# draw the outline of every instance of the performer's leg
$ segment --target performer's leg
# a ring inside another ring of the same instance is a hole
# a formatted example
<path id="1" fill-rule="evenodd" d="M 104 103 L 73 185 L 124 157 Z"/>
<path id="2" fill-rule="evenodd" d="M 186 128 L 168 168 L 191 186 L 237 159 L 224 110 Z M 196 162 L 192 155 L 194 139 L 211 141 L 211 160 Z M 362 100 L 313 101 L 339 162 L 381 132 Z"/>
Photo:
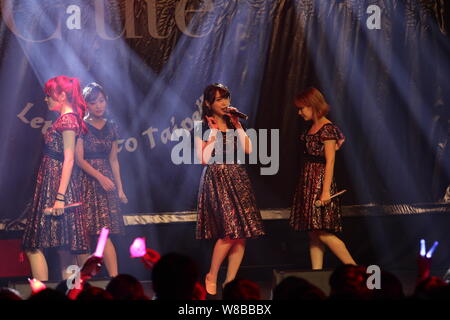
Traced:
<path id="1" fill-rule="evenodd" d="M 319 238 L 319 235 L 317 231 L 309 231 L 308 234 L 310 240 L 309 244 L 309 248 L 312 268 L 314 270 L 319 270 L 323 268 L 323 260 L 324 256 L 325 248 L 323 244 Z"/>
<path id="2" fill-rule="evenodd" d="M 60 249 L 58 250 L 58 254 L 60 265 L 62 278 L 63 280 L 68 278 L 68 277 L 72 275 L 72 273 L 69 273 L 67 269 L 70 265 L 76 265 L 76 257 L 68 250 Z"/>
<path id="3" fill-rule="evenodd" d="M 216 243 L 214 248 L 209 272 L 206 276 L 205 283 L 207 292 L 210 294 L 216 294 L 216 285 L 219 269 L 222 263 L 229 251 L 232 245 L 232 241 L 228 239 L 219 239 Z"/>
<path id="4" fill-rule="evenodd" d="M 114 277 L 118 275 L 118 269 L 117 256 L 116 252 L 115 247 L 110 238 L 108 238 L 105 246 L 104 253 L 103 257 L 106 268 L 110 277 Z"/>
<path id="5" fill-rule="evenodd" d="M 342 263 L 347 264 L 356 265 L 356 263 L 350 254 L 343 241 L 339 239 L 336 235 L 323 231 L 319 232 L 319 237 L 322 242 L 329 247 L 332 252 L 340 259 Z"/>
<path id="6" fill-rule="evenodd" d="M 31 251 L 26 251 L 26 254 L 30 263 L 33 278 L 34 278 L 41 281 L 48 281 L 48 268 L 46 260 L 44 255 L 42 251 L 38 249 Z"/>
<path id="7" fill-rule="evenodd" d="M 235 279 L 237 273 L 243 258 L 245 250 L 246 243 L 246 239 L 235 239 L 237 240 L 233 240 L 233 245 L 230 250 L 228 256 L 228 265 L 226 279 L 224 283 L 224 285 L 231 281 Z"/>

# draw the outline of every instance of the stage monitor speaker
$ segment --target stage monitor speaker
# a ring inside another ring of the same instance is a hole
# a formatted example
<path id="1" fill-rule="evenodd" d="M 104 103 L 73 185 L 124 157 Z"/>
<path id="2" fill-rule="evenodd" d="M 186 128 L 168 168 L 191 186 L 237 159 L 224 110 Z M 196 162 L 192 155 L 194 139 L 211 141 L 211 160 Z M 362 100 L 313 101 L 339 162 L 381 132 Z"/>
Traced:
<path id="1" fill-rule="evenodd" d="M 291 276 L 302 278 L 306 280 L 320 289 L 328 296 L 330 292 L 329 279 L 333 271 L 334 270 L 283 270 L 273 269 L 273 288 L 281 282 L 282 280 Z"/>

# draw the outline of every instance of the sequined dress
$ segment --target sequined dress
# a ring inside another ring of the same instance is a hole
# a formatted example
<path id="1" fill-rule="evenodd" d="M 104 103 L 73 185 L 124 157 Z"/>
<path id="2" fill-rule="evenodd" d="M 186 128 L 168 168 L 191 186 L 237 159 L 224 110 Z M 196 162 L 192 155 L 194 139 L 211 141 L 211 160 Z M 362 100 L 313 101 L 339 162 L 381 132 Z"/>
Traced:
<path id="1" fill-rule="evenodd" d="M 325 159 L 324 146 L 323 142 L 327 140 L 336 140 L 338 147 L 344 142 L 344 136 L 339 128 L 335 125 L 331 123 L 327 123 L 320 128 L 315 134 L 308 134 L 308 129 L 301 137 L 301 141 L 304 145 L 303 165 L 301 171 L 295 194 L 289 222 L 296 231 L 325 230 L 331 232 L 342 232 L 341 211 L 339 197 L 333 198 L 329 204 L 321 207 L 315 207 L 314 202 L 320 198 L 321 194 L 325 171 Z M 334 176 L 330 188 L 330 194 L 332 195 L 337 192 Z"/>
<path id="2" fill-rule="evenodd" d="M 25 250 L 42 249 L 56 247 L 63 249 L 68 249 L 73 253 L 85 253 L 89 251 L 88 239 L 84 217 L 81 213 L 81 207 L 65 209 L 64 214 L 60 216 L 49 214 L 44 214 L 44 209 L 53 207 L 59 187 L 64 158 L 63 138 L 62 131 L 69 130 L 75 131 L 77 136 L 80 130 L 76 115 L 73 113 L 66 113 L 58 118 L 47 131 L 44 136 L 45 147 L 44 154 L 40 164 L 31 210 L 28 216 L 23 238 L 23 247 Z M 65 205 L 80 202 L 80 195 L 79 184 L 72 170 L 72 174 L 65 195 Z"/>
<path id="3" fill-rule="evenodd" d="M 120 206 L 117 192 L 117 188 L 112 191 L 106 191 L 96 179 L 87 173 L 80 169 L 80 176 L 83 204 L 83 212 L 86 217 L 89 235 L 95 235 L 100 234 L 102 227 L 108 228 L 111 234 L 118 234 L 123 233 L 123 218 L 120 212 Z M 115 183 L 109 158 L 113 143 L 117 138 L 117 125 L 109 120 L 100 130 L 86 122 L 89 131 L 81 137 L 83 139 L 84 159 L 95 169 Z"/>
<path id="4" fill-rule="evenodd" d="M 223 162 L 219 160 L 212 164 L 205 165 L 201 178 L 198 196 L 196 235 L 196 239 L 220 239 L 227 238 L 231 239 L 254 238 L 265 234 L 260 212 L 256 205 L 256 201 L 252 188 L 250 180 L 244 165 L 237 163 L 237 148 L 238 146 L 237 137 L 228 135 L 222 132 L 223 139 L 216 139 L 216 146 L 212 154 L 213 158 L 222 153 L 223 157 Z M 227 151 L 232 153 L 236 163 L 225 163 Z M 209 128 L 205 125 L 203 125 L 203 133 Z M 222 149 L 218 146 L 222 143 Z"/>

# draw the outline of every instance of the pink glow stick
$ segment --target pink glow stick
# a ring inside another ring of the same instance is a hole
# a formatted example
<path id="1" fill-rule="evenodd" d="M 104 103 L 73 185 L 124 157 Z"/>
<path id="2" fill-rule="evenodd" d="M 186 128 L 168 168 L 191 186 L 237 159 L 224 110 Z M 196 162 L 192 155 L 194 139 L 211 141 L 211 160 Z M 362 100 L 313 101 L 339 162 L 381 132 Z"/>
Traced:
<path id="1" fill-rule="evenodd" d="M 143 257 L 146 253 L 146 247 L 145 238 L 143 237 L 141 238 L 135 238 L 131 246 L 130 247 L 130 253 L 131 257 L 135 258 L 138 257 Z"/>
<path id="2" fill-rule="evenodd" d="M 101 258 L 103 257 L 103 252 L 105 247 L 109 232 L 109 229 L 105 228 L 102 228 L 97 244 L 96 250 L 94 254 L 94 256 Z"/>

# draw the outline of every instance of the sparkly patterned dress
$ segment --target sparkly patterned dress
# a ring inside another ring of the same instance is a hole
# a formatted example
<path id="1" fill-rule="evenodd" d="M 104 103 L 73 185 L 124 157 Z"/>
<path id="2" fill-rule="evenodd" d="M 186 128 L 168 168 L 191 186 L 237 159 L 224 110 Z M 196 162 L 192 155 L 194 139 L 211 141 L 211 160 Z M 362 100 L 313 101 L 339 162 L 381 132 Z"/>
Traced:
<path id="1" fill-rule="evenodd" d="M 112 191 L 106 191 L 96 179 L 87 173 L 80 169 L 80 176 L 83 204 L 82 208 L 86 218 L 89 235 L 98 235 L 103 227 L 109 228 L 110 234 L 119 234 L 123 232 L 123 219 L 120 213 L 120 206 L 117 192 L 117 188 Z M 103 127 L 99 129 L 86 122 L 88 128 L 88 132 L 82 136 L 84 151 L 84 159 L 95 169 L 115 183 L 109 158 L 113 143 L 117 138 L 117 126 L 114 122 L 107 121 Z"/>
<path id="2" fill-rule="evenodd" d="M 303 164 L 295 195 L 290 217 L 290 225 L 297 231 L 323 230 L 331 232 L 338 232 L 342 231 L 341 212 L 339 197 L 333 198 L 329 204 L 318 208 L 314 206 L 314 202 L 320 198 L 321 194 L 325 171 L 325 159 L 324 146 L 323 142 L 327 140 L 336 140 L 338 148 L 344 141 L 344 136 L 338 127 L 331 123 L 327 123 L 320 128 L 315 134 L 307 134 L 308 130 L 301 136 L 301 140 L 305 147 L 305 152 L 303 156 Z M 334 176 L 330 188 L 330 194 L 332 195 L 337 192 Z"/>
<path id="3" fill-rule="evenodd" d="M 73 254 L 82 253 L 87 253 L 89 249 L 85 221 L 80 207 L 65 209 L 64 214 L 60 216 L 49 214 L 44 214 L 44 209 L 53 207 L 59 187 L 64 158 L 63 138 L 62 131 L 69 130 L 75 131 L 77 136 L 80 130 L 76 115 L 73 113 L 66 113 L 58 118 L 47 131 L 44 136 L 45 145 L 44 154 L 39 168 L 36 187 L 30 212 L 28 216 L 23 239 L 23 249 L 28 250 L 56 247 L 70 250 Z M 80 194 L 79 185 L 72 169 L 72 174 L 65 195 L 65 205 L 73 203 L 80 202 Z"/>
<path id="4" fill-rule="evenodd" d="M 216 138 L 216 145 L 211 157 L 215 157 L 221 153 L 223 156 L 223 161 L 216 161 L 205 166 L 201 178 L 198 196 L 196 239 L 219 239 L 227 238 L 231 239 L 254 238 L 265 234 L 261 217 L 260 212 L 256 206 L 256 202 L 249 177 L 244 166 L 238 163 L 237 158 L 237 150 L 238 144 L 236 135 L 229 136 L 222 132 L 223 139 Z M 225 163 L 228 151 L 234 159 L 234 163 Z M 204 123 L 202 129 L 203 133 L 209 128 Z"/>

